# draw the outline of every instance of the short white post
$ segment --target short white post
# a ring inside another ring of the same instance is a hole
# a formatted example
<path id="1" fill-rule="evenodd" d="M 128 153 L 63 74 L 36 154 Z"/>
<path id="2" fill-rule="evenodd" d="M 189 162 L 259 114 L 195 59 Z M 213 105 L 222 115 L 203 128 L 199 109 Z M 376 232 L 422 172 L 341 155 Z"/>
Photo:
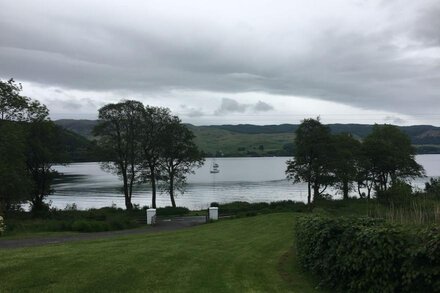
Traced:
<path id="1" fill-rule="evenodd" d="M 213 220 L 214 221 L 218 220 L 218 207 L 209 207 L 209 220 Z"/>
<path id="2" fill-rule="evenodd" d="M 156 214 L 156 209 L 147 209 L 146 213 L 147 219 L 147 224 L 150 225 L 151 225 L 155 224 Z"/>

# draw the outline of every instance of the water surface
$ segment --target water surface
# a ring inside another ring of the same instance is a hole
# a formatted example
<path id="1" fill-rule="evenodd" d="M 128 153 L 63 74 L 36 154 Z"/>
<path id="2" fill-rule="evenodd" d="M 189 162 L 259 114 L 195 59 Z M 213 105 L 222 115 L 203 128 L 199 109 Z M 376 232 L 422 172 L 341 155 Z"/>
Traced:
<path id="1" fill-rule="evenodd" d="M 211 202 L 229 202 L 233 201 L 266 202 L 284 200 L 307 201 L 307 185 L 303 183 L 293 184 L 285 179 L 286 161 L 291 158 L 285 157 L 260 157 L 258 158 L 219 158 L 215 160 L 219 165 L 220 173 L 212 175 L 209 171 L 213 159 L 208 158 L 204 166 L 196 170 L 195 174 L 189 176 L 188 183 L 185 193 L 176 197 L 176 203 L 180 206 L 185 206 L 191 209 L 199 209 L 208 207 Z M 54 184 L 55 193 L 47 198 L 52 201 L 52 205 L 59 208 L 64 208 L 67 204 L 76 203 L 79 208 L 96 208 L 115 204 L 120 207 L 124 207 L 124 201 L 121 188 L 121 182 L 117 176 L 103 171 L 98 163 L 77 163 L 64 166 L 56 166 L 56 170 L 66 175 Z M 440 155 L 419 155 L 416 160 L 424 167 L 428 176 L 440 176 Z M 133 203 L 143 206 L 151 204 L 151 189 L 146 183 L 136 187 L 133 197 Z M 169 195 L 160 192 L 157 199 L 158 206 L 166 206 L 170 205 Z M 414 181 L 413 185 L 422 188 L 429 178 L 424 178 Z M 336 198 L 341 196 L 335 193 Z"/>

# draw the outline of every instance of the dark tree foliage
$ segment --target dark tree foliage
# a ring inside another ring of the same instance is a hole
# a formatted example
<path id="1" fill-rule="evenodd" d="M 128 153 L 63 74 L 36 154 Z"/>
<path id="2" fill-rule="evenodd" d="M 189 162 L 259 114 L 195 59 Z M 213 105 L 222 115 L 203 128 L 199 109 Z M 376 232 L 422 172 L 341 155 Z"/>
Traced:
<path id="1" fill-rule="evenodd" d="M 152 201 L 151 206 L 155 209 L 158 185 L 160 181 L 164 182 L 163 187 L 170 195 L 172 205 L 175 206 L 175 190 L 183 191 L 187 174 L 191 173 L 194 167 L 199 166 L 203 161 L 202 156 L 193 141 L 194 135 L 188 128 L 183 125 L 178 117 L 172 115 L 168 108 L 145 106 L 140 102 L 136 101 L 122 101 L 115 104 L 108 104 L 99 110 L 99 122 L 94 129 L 94 134 L 98 140 L 98 144 L 102 151 L 104 160 L 102 167 L 106 170 L 116 173 L 122 178 L 126 206 L 127 210 L 132 208 L 132 196 L 134 184 L 145 182 L 151 183 L 152 193 Z"/>
<path id="2" fill-rule="evenodd" d="M 361 198 L 365 198 L 371 199 L 371 193 L 374 187 L 375 181 L 375 175 L 372 160 L 368 156 L 368 151 L 366 148 L 365 144 L 361 144 L 357 159 L 357 165 L 356 163 L 357 168 L 356 181 L 357 185 L 358 193 Z M 362 189 L 366 189 L 367 193 L 363 192 Z"/>
<path id="3" fill-rule="evenodd" d="M 426 182 L 425 185 L 425 192 L 430 195 L 432 195 L 440 199 L 440 178 L 430 178 L 429 182 Z"/>
<path id="4" fill-rule="evenodd" d="M 102 149 L 104 161 L 101 165 L 103 169 L 113 172 L 122 178 L 126 209 L 133 209 L 132 200 L 133 187 L 139 179 L 140 174 L 141 152 L 142 151 L 140 140 L 141 134 L 144 130 L 141 127 L 141 122 L 145 111 L 142 103 L 136 101 L 128 100 L 113 104 L 107 104 L 99 110 L 99 122 L 94 129 L 94 135 L 98 137 L 99 145 Z"/>
<path id="5" fill-rule="evenodd" d="M 375 188 L 379 191 L 385 191 L 390 185 L 398 180 L 403 180 L 418 177 L 424 175 L 423 167 L 415 161 L 415 149 L 411 144 L 409 137 L 395 126 L 389 125 L 374 125 L 373 130 L 365 139 L 363 143 L 366 157 L 370 160 L 370 163 L 375 180 Z"/>
<path id="6" fill-rule="evenodd" d="M 13 79 L 11 79 L 5 82 L 0 80 L 0 120 L 17 121 L 25 121 L 29 122 L 37 120 L 44 120 L 48 117 L 49 112 L 46 106 L 42 105 L 39 101 L 30 99 L 30 98 L 20 95 L 22 88 L 21 84 L 17 84 Z"/>
<path id="7" fill-rule="evenodd" d="M 6 121 L 2 121 L 0 124 L 0 214 L 11 209 L 16 205 L 20 204 L 30 199 L 30 194 L 31 182 L 28 176 L 25 160 L 25 134 L 22 128 L 19 127 L 14 123 Z"/>
<path id="8" fill-rule="evenodd" d="M 331 173 L 332 169 L 331 159 L 332 153 L 332 140 L 329 128 L 325 126 L 317 119 L 305 119 L 300 125 L 296 131 L 296 137 L 294 147 L 294 159 L 288 161 L 286 173 L 288 178 L 296 182 L 307 182 L 308 186 L 308 203 L 311 203 L 311 193 L 313 188 L 313 195 L 314 199 L 319 198 L 324 191 L 332 182 L 333 178 Z"/>
<path id="9" fill-rule="evenodd" d="M 60 164 L 66 162 L 66 155 L 61 138 L 61 130 L 52 121 L 35 121 L 26 125 L 27 131 L 26 154 L 26 163 L 29 174 L 32 180 L 31 199 L 32 209 L 36 211 L 47 209 L 48 206 L 44 203 L 44 199 L 53 192 L 52 185 L 53 181 L 59 174 L 52 168 L 54 164 Z"/>
<path id="10" fill-rule="evenodd" d="M 187 175 L 194 173 L 194 168 L 200 167 L 204 161 L 203 155 L 194 142 L 195 135 L 187 127 L 181 123 L 180 119 L 175 117 L 164 127 L 164 135 L 162 140 L 162 158 L 160 161 L 162 173 L 161 178 L 165 184 L 165 188 L 170 197 L 173 208 L 176 207 L 175 198 L 175 191 L 178 190 L 182 192 L 186 184 Z"/>
<path id="11" fill-rule="evenodd" d="M 48 118 L 49 111 L 46 106 L 41 104 L 37 101 L 24 96 L 20 95 L 22 89 L 21 84 L 18 84 L 12 79 L 6 82 L 0 81 L 0 121 L 9 128 L 6 132 L 1 133 L 4 149 L 7 155 L 0 157 L 0 165 L 8 167 L 12 177 L 8 188 L 8 201 L 18 203 L 22 201 L 25 193 L 29 195 L 33 209 L 40 209 L 47 206 L 44 203 L 44 199 L 51 191 L 51 184 L 53 179 L 56 174 L 52 168 L 53 163 L 59 162 L 65 160 L 59 138 L 60 133 L 58 128 Z M 8 139 L 16 143 L 16 148 L 8 147 Z M 23 166 L 26 166 L 26 174 L 23 173 Z M 21 183 L 17 182 L 19 177 L 21 177 Z M 15 191 L 11 190 L 13 187 Z"/>
<path id="12" fill-rule="evenodd" d="M 177 117 L 173 116 L 168 108 L 146 106 L 141 124 L 143 130 L 141 138 L 142 154 L 142 162 L 144 169 L 144 175 L 143 173 L 144 180 L 150 182 L 152 190 L 152 202 L 151 207 L 156 209 L 157 183 L 161 176 L 160 163 L 162 156 L 164 142 L 163 141 L 166 137 L 166 128 Z"/>
<path id="13" fill-rule="evenodd" d="M 357 180 L 358 160 L 361 145 L 359 141 L 353 138 L 352 134 L 342 133 L 333 136 L 333 140 L 334 148 L 333 146 L 334 153 L 332 157 L 332 168 L 334 176 L 334 186 L 341 191 L 343 195 L 343 199 L 348 199 L 349 192 L 353 187 L 353 182 Z"/>

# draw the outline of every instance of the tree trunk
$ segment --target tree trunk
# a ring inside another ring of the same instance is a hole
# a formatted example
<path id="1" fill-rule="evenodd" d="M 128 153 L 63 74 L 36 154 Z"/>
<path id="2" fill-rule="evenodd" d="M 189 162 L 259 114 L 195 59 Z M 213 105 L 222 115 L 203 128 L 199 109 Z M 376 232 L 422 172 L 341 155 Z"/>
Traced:
<path id="1" fill-rule="evenodd" d="M 125 199 L 125 205 L 127 210 L 132 210 L 133 208 L 133 206 L 131 202 L 131 198 L 126 196 Z"/>
<path id="2" fill-rule="evenodd" d="M 174 175 L 170 176 L 170 190 L 169 190 L 171 202 L 172 203 L 172 207 L 176 207 L 176 205 L 174 197 L 174 176 L 172 176 Z"/>
<path id="3" fill-rule="evenodd" d="M 311 203 L 311 184 L 309 180 L 308 182 L 308 195 L 307 202 L 309 206 Z"/>
<path id="4" fill-rule="evenodd" d="M 358 181 L 357 183 L 357 187 L 358 193 L 360 198 L 364 198 L 363 197 L 361 189 L 361 185 Z"/>
<path id="5" fill-rule="evenodd" d="M 318 184 L 314 184 L 313 189 L 314 193 L 313 191 L 313 201 L 316 201 L 314 200 L 320 197 L 319 186 Z"/>
<path id="6" fill-rule="evenodd" d="M 156 208 L 156 182 L 155 169 L 154 167 L 150 167 L 150 176 L 152 191 L 152 208 Z"/>
<path id="7" fill-rule="evenodd" d="M 346 200 L 348 199 L 349 188 L 348 187 L 348 182 L 347 180 L 343 180 L 343 199 Z"/>
<path id="8" fill-rule="evenodd" d="M 124 195 L 125 201 L 125 205 L 127 210 L 131 210 L 133 206 L 132 207 L 131 198 L 129 192 L 128 180 L 126 172 L 126 168 L 122 169 L 123 183 Z"/>

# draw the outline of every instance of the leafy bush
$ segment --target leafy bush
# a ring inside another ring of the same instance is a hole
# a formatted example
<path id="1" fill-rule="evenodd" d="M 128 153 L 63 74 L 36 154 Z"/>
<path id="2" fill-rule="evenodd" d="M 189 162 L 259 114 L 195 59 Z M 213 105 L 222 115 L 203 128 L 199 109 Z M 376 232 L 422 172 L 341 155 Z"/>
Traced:
<path id="1" fill-rule="evenodd" d="M 170 206 L 162 208 L 157 208 L 156 211 L 157 215 L 160 216 L 182 216 L 189 213 L 189 209 L 184 207 L 168 207 Z"/>
<path id="2" fill-rule="evenodd" d="M 430 181 L 425 183 L 425 192 L 435 198 L 440 199 L 440 178 L 430 178 Z"/>
<path id="3" fill-rule="evenodd" d="M 4 220 L 2 216 L 0 216 L 0 236 L 4 234 L 2 233 L 4 233 L 6 229 L 6 224 L 5 226 Z"/>
<path id="4" fill-rule="evenodd" d="M 289 200 L 285 201 L 280 201 L 268 203 L 264 202 L 252 203 L 237 201 L 229 203 L 222 204 L 218 204 L 220 214 L 235 214 L 233 215 L 241 214 L 245 214 L 249 212 L 256 213 L 284 212 L 285 211 L 303 212 L 307 211 L 307 207 L 304 203 L 300 202 L 296 202 Z"/>
<path id="5" fill-rule="evenodd" d="M 413 194 L 411 185 L 410 185 L 405 182 L 397 180 L 388 190 L 384 191 L 377 191 L 377 198 L 379 202 L 390 205 L 390 204 L 402 206 L 407 206 L 410 201 L 414 197 Z"/>
<path id="6" fill-rule="evenodd" d="M 124 210 L 113 207 L 85 210 L 77 210 L 73 205 L 63 210 L 54 209 L 41 213 L 37 216 L 35 213 L 15 212 L 8 214 L 8 233 L 33 232 L 50 232 L 67 231 L 90 232 L 95 232 L 111 230 L 118 230 L 136 227 L 140 225 L 139 220 L 145 217 L 145 212 L 140 209 L 129 211 Z"/>
<path id="7" fill-rule="evenodd" d="M 106 231 L 110 230 L 109 224 L 105 222 L 97 221 L 78 220 L 72 223 L 71 229 L 72 231 L 85 232 L 97 232 Z"/>
<path id="8" fill-rule="evenodd" d="M 405 228 L 388 224 L 381 220 L 366 218 L 355 219 L 347 218 L 333 218 L 318 216 L 301 217 L 296 224 L 296 243 L 299 262 L 305 269 L 319 276 L 323 284 L 331 288 L 348 292 L 440 292 L 440 230 L 438 226 L 423 229 Z"/>

